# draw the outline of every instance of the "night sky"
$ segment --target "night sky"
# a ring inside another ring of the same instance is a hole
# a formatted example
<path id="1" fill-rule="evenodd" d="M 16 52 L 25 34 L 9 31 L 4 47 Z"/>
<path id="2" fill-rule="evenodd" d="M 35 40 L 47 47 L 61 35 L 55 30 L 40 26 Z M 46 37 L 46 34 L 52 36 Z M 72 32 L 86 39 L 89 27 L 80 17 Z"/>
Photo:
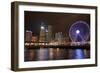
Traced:
<path id="1" fill-rule="evenodd" d="M 40 26 L 42 22 L 46 25 L 52 25 L 52 29 L 53 33 L 59 32 L 63 32 L 63 34 L 68 34 L 69 27 L 75 22 L 78 21 L 82 20 L 80 21 L 84 21 L 87 22 L 90 26 L 90 14 L 79 14 L 65 13 L 58 13 L 44 12 L 36 12 L 30 11 L 26 11 L 24 12 L 25 18 L 25 22 L 24 20 L 25 24 L 25 30 L 31 30 L 33 33 L 33 35 L 39 35 L 40 30 Z"/>

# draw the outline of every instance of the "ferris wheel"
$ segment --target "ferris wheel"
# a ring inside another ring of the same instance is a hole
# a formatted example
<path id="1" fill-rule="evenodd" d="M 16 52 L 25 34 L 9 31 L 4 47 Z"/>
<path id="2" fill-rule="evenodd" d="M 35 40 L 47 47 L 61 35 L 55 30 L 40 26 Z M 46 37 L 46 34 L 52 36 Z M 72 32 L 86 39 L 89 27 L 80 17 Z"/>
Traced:
<path id="1" fill-rule="evenodd" d="M 72 24 L 69 30 L 69 36 L 72 42 L 84 42 L 88 40 L 90 35 L 90 29 L 89 24 L 84 21 L 76 21 L 76 22 Z"/>

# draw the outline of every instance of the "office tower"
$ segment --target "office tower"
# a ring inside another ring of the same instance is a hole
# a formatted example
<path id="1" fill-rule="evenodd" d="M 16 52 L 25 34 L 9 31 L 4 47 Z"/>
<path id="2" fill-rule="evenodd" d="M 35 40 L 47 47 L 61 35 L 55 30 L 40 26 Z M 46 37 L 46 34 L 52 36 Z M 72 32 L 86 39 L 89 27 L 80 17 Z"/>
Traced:
<path id="1" fill-rule="evenodd" d="M 46 29 L 44 23 L 42 22 L 40 26 L 40 33 L 39 38 L 39 42 L 45 42 L 46 38 L 45 35 L 46 37 Z"/>
<path id="2" fill-rule="evenodd" d="M 25 38 L 25 42 L 31 42 L 32 38 L 32 31 L 26 30 Z"/>
<path id="3" fill-rule="evenodd" d="M 50 25 L 48 25 L 46 29 L 46 42 L 50 42 L 52 39 L 52 26 Z"/>
<path id="4" fill-rule="evenodd" d="M 62 32 L 57 32 L 59 33 L 55 33 L 55 40 L 59 42 L 60 44 L 63 40 L 63 37 Z"/>

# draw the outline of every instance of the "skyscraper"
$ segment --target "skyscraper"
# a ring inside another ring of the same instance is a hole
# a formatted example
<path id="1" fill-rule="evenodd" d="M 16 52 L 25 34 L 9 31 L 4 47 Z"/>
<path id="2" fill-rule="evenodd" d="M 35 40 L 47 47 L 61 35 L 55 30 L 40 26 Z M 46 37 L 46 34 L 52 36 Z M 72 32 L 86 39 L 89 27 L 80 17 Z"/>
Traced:
<path id="1" fill-rule="evenodd" d="M 55 40 L 60 43 L 62 43 L 63 39 L 63 35 L 62 32 L 59 32 L 55 33 Z"/>
<path id="2" fill-rule="evenodd" d="M 45 42 L 46 38 L 45 35 L 46 37 L 46 29 L 44 23 L 42 22 L 40 26 L 40 33 L 39 38 L 39 42 Z"/>
<path id="3" fill-rule="evenodd" d="M 50 42 L 52 39 L 52 26 L 50 25 L 48 25 L 46 31 L 46 42 Z"/>
<path id="4" fill-rule="evenodd" d="M 26 42 L 31 42 L 32 38 L 32 31 L 26 30 L 25 41 Z"/>

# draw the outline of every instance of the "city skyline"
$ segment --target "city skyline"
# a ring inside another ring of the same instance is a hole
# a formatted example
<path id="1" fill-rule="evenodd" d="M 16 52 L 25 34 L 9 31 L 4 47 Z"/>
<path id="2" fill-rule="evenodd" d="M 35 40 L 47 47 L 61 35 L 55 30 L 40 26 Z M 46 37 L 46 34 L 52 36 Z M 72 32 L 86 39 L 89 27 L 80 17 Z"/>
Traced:
<path id="1" fill-rule="evenodd" d="M 41 34 L 37 35 L 34 36 L 32 31 L 26 30 L 25 35 L 25 40 L 26 42 L 30 42 L 35 39 L 39 39 L 35 42 L 46 42 L 50 43 L 52 41 L 57 41 L 61 42 L 65 40 L 66 41 L 67 41 L 69 40 L 64 38 L 68 36 L 64 36 L 62 32 L 57 32 L 53 34 L 52 33 L 52 26 L 51 25 L 45 26 L 46 25 L 41 25 L 40 28 L 40 33 Z M 34 37 L 36 38 L 33 38 Z"/>
<path id="2" fill-rule="evenodd" d="M 77 14 L 73 13 L 75 14 L 71 13 L 59 13 L 45 12 L 36 12 L 26 11 L 24 12 L 25 16 L 25 20 L 24 18 L 25 22 L 25 30 L 29 30 L 33 32 L 35 36 L 36 35 L 39 35 L 40 31 L 40 27 L 41 23 L 44 23 L 46 25 L 52 25 L 53 29 L 52 30 L 53 33 L 60 32 L 65 33 L 63 34 L 68 34 L 69 32 L 68 31 L 70 27 L 73 23 L 77 21 L 82 20 L 86 22 L 90 25 L 90 15 L 88 14 Z"/>

